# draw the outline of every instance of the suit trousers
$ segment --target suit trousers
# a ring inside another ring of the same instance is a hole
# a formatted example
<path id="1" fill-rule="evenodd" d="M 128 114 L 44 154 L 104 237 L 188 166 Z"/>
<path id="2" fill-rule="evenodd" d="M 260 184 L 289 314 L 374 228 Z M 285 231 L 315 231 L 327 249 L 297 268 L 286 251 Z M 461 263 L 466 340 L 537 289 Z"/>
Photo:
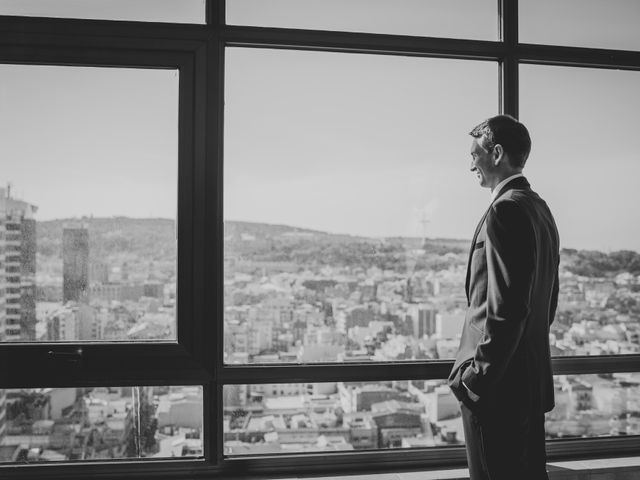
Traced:
<path id="1" fill-rule="evenodd" d="M 469 470 L 471 480 L 547 480 L 544 421 L 544 413 L 512 405 L 486 405 L 481 399 L 477 407 L 472 410 L 464 404 L 460 403 L 461 408 Z"/>

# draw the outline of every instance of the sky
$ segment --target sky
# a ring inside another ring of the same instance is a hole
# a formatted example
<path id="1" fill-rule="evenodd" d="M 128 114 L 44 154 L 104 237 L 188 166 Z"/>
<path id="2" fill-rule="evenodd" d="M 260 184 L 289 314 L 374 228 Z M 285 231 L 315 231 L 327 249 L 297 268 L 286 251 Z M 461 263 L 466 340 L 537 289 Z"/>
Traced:
<path id="1" fill-rule="evenodd" d="M 498 67 L 493 63 L 420 58 L 239 49 L 228 49 L 225 121 L 225 218 L 288 224 L 328 231 L 372 236 L 421 235 L 436 237 L 470 238 L 489 201 L 489 191 L 481 188 L 469 170 L 470 130 L 483 119 L 498 112 Z M 521 120 L 529 127 L 534 144 L 525 172 L 537 192 L 546 199 L 556 216 L 563 247 L 606 250 L 640 249 L 640 215 L 634 207 L 640 202 L 640 161 L 635 133 L 640 105 L 640 72 L 523 65 L 521 69 Z"/>
<path id="2" fill-rule="evenodd" d="M 181 23 L 205 23 L 205 0 L 0 0 L 0 14 L 5 15 L 36 16 L 46 16 L 50 17 L 142 21 L 172 22 Z"/>
<path id="3" fill-rule="evenodd" d="M 399 235 L 470 238 L 489 201 L 489 191 L 480 188 L 469 168 L 470 128 L 498 111 L 498 64 L 486 62 L 280 50 L 228 48 L 226 57 L 224 219 L 279 223 L 334 232 L 373 236 Z M 39 220 L 85 215 L 175 218 L 176 206 L 178 73 L 168 70 L 0 65 L 0 187 L 11 181 L 13 194 L 39 206 Z M 563 247 L 640 250 L 640 219 L 634 208 L 639 200 L 640 155 L 636 146 L 640 72 L 521 65 L 520 70 L 521 120 L 529 127 L 534 145 L 525 173 L 556 214 Z M 495 0 L 322 0 L 228 0 L 228 23 L 486 39 L 498 38 Z M 605 0 L 520 0 L 522 41 L 640 49 L 640 38 L 635 27 L 640 16 L 640 1 L 618 0 L 614 11 Z M 202 0 L 127 0 L 60 0 L 56 1 L 0 0 L 0 14 L 42 15 L 202 22 L 204 9 Z"/>
<path id="4" fill-rule="evenodd" d="M 227 0 L 226 12 L 228 24 L 267 26 L 287 28 L 320 29 L 391 34 L 416 35 L 455 38 L 470 38 L 486 40 L 498 40 L 497 0 Z"/>
<path id="5" fill-rule="evenodd" d="M 474 184 L 475 178 L 469 173 L 469 146 L 467 132 L 484 118 L 498 110 L 498 67 L 490 62 L 464 62 L 452 60 L 314 52 L 259 50 L 235 48 L 227 50 L 225 113 L 225 218 L 288 224 L 322 230 L 371 236 L 412 235 L 470 237 L 488 195 Z M 424 232 L 423 218 L 429 221 Z"/>
<path id="6" fill-rule="evenodd" d="M 178 92 L 179 73 L 173 70 L 16 65 L 0 65 L 0 188 L 12 183 L 12 195 L 38 206 L 37 220 L 86 216 L 175 217 L 177 200 Z"/>

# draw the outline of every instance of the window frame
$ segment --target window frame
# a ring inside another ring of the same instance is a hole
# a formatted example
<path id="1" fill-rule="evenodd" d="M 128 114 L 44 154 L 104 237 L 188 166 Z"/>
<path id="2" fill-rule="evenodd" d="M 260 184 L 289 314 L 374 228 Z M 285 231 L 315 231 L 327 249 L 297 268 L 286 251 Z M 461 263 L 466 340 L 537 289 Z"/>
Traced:
<path id="1" fill-rule="evenodd" d="M 499 67 L 500 112 L 517 116 L 519 100 L 518 70 L 520 63 L 633 70 L 640 70 L 640 52 L 518 43 L 518 1 L 498 0 L 499 41 L 487 41 L 225 25 L 225 0 L 208 0 L 206 25 L 0 16 L 0 63 L 176 68 L 180 70 L 178 229 L 178 337 L 176 343 L 94 344 L 0 344 L 0 365 L 21 365 L 16 371 L 0 370 L 0 387 L 9 388 L 44 386 L 80 387 L 110 385 L 202 385 L 204 390 L 204 459 L 131 460 L 37 465 L 2 465 L 0 471 L 7 478 L 83 478 L 94 473 L 110 479 L 125 474 L 134 478 L 183 478 L 210 474 L 237 475 L 347 473 L 456 466 L 464 466 L 466 459 L 463 446 L 421 449 L 228 457 L 224 456 L 223 407 L 223 386 L 231 384 L 438 379 L 446 378 L 454 361 L 292 365 L 277 364 L 240 366 L 223 364 L 223 196 L 224 60 L 226 47 L 271 48 L 494 61 Z M 547 448 L 549 460 L 591 456 L 637 454 L 637 436 L 548 441 Z M 555 375 L 640 371 L 640 355 L 589 357 L 555 357 L 552 361 Z M 70 367 L 50 359 L 49 350 L 66 352 L 83 347 L 82 365 Z"/>
<path id="2" fill-rule="evenodd" d="M 179 72 L 178 96 L 177 205 L 177 306 L 176 311 L 177 339 L 168 341 L 112 342 L 67 342 L 7 343 L 0 345 L 0 365 L 20 365 L 16 369 L 0 368 L 0 388 L 65 387 L 175 385 L 197 385 L 203 387 L 203 422 L 204 438 L 214 438 L 210 418 L 214 372 L 212 352 L 208 346 L 216 333 L 205 317 L 211 295 L 204 275 L 212 270 L 213 254 L 206 246 L 212 243 L 215 229 L 204 220 L 211 214 L 213 176 L 206 160 L 206 78 L 208 34 L 202 25 L 191 26 L 66 19 L 53 19 L 0 16 L 0 62 L 4 64 L 48 65 L 117 68 L 171 69 Z M 82 478 L 86 475 L 104 473 L 105 466 L 115 475 L 143 473 L 156 477 L 206 469 L 208 460 L 185 458 L 176 460 L 129 459 L 41 465 L 0 465 L 0 472 L 10 478 L 31 478 L 35 476 L 58 478 Z M 213 443 L 206 442 L 204 458 L 212 459 Z M 80 352 L 71 359 L 64 354 Z"/>

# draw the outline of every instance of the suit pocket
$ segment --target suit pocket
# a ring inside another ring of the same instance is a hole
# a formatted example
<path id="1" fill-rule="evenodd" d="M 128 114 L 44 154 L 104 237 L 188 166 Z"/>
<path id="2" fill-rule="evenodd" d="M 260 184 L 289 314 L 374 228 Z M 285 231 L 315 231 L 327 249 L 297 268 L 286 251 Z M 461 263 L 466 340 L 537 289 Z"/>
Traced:
<path id="1" fill-rule="evenodd" d="M 478 249 L 483 248 L 485 244 L 485 241 L 478 241 L 474 246 L 474 251 Z"/>

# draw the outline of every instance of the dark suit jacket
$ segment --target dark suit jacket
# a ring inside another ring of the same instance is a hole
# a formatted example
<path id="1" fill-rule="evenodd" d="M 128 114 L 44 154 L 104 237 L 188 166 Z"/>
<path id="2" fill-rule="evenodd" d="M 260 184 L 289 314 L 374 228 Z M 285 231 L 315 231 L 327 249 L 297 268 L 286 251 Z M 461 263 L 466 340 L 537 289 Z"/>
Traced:
<path id="1" fill-rule="evenodd" d="M 478 225 L 472 243 L 468 261 L 466 285 L 468 307 L 458 353 L 448 382 L 455 396 L 472 410 L 478 408 L 478 404 L 470 400 L 464 385 L 480 397 L 479 403 L 501 401 L 526 403 L 538 411 L 550 411 L 554 405 L 554 392 L 549 343 L 549 328 L 555 316 L 558 294 L 559 239 L 554 219 L 546 203 L 533 191 L 524 176 L 509 181 L 492 203 Z"/>

